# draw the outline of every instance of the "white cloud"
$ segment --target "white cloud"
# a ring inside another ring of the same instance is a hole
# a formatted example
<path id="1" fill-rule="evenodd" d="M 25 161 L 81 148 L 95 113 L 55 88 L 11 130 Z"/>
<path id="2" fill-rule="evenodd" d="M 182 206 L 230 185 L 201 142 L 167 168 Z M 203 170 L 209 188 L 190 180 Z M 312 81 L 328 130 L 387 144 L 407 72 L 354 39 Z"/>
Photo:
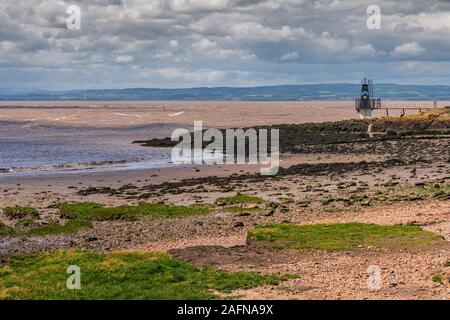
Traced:
<path id="1" fill-rule="evenodd" d="M 170 3 L 173 10 L 177 12 L 183 12 L 185 13 L 201 11 L 213 11 L 225 9 L 229 2 L 228 0 L 170 0 Z"/>
<path id="2" fill-rule="evenodd" d="M 198 42 L 194 44 L 193 45 L 194 48 L 197 48 L 202 50 L 206 50 L 213 49 L 217 47 L 217 43 L 215 41 L 211 41 L 205 37 Z"/>
<path id="3" fill-rule="evenodd" d="M 299 57 L 299 56 L 298 52 L 294 51 L 294 52 L 287 53 L 283 55 L 280 57 L 280 61 L 293 61 L 298 59 Z"/>
<path id="4" fill-rule="evenodd" d="M 280 28 L 274 28 L 263 26 L 262 24 L 255 22 L 245 22 L 241 23 L 237 23 L 232 25 L 230 29 L 236 39 L 255 41 L 255 40 L 271 42 L 276 42 L 282 40 L 297 40 L 308 35 L 306 31 L 302 27 L 293 29 L 289 26 L 284 25 Z"/>
<path id="5" fill-rule="evenodd" d="M 179 46 L 179 44 L 177 40 L 172 40 L 169 42 L 169 46 L 173 48 L 175 48 Z"/>
<path id="6" fill-rule="evenodd" d="M 328 31 L 324 31 L 319 37 L 314 37 L 314 42 L 316 43 L 325 49 L 330 50 L 337 51 L 346 49 L 349 45 L 349 41 L 347 40 L 348 39 L 331 36 L 329 32 Z"/>
<path id="7" fill-rule="evenodd" d="M 357 56 L 366 58 L 371 58 L 375 56 L 376 56 L 377 52 L 373 47 L 372 45 L 368 44 L 366 45 L 361 45 L 351 48 L 351 53 L 352 53 Z"/>
<path id="8" fill-rule="evenodd" d="M 130 55 L 125 55 L 123 56 L 117 56 L 115 59 L 116 62 L 121 63 L 126 63 L 134 61 L 134 58 Z"/>
<path id="9" fill-rule="evenodd" d="M 416 42 L 409 42 L 411 43 L 406 43 L 398 46 L 392 51 L 392 55 L 396 57 L 400 57 L 417 56 L 425 52 L 427 50 L 426 49 L 422 47 Z"/>

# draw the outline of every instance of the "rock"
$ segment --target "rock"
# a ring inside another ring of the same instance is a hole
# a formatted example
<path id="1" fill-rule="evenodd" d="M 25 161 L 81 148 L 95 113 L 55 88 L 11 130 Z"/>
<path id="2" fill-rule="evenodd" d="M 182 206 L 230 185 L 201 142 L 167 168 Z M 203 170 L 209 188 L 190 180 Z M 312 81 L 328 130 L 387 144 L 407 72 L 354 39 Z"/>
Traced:
<path id="1" fill-rule="evenodd" d="M 251 214 L 249 212 L 245 211 L 241 212 L 240 211 L 239 216 L 250 216 Z"/>

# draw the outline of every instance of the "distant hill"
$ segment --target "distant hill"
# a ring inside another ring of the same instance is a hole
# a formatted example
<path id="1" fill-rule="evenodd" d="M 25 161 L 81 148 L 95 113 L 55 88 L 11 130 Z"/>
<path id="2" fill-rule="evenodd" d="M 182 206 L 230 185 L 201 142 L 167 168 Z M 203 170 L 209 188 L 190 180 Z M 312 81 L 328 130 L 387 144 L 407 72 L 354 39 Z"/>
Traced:
<path id="1" fill-rule="evenodd" d="M 177 89 L 140 88 L 118 89 L 77 90 L 52 92 L 43 90 L 32 90 L 28 91 L 7 89 L 0 89 L 0 100 L 46 101 L 51 100 L 63 101 L 68 100 L 201 100 L 206 101 L 210 100 L 235 101 L 288 101 L 311 100 L 346 100 L 353 99 L 360 94 L 360 84 L 308 84 L 306 85 L 290 85 L 255 87 L 217 87 L 211 88 L 205 87 Z M 450 86 L 421 85 L 375 84 L 375 95 L 383 99 L 396 100 L 450 100 Z"/>

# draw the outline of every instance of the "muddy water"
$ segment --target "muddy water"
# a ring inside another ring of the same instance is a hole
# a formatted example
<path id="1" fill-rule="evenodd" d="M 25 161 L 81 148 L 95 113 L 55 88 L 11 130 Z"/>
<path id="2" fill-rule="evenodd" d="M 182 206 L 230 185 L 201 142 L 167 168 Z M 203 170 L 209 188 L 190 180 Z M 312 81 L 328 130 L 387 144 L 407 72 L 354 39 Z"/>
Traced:
<path id="1" fill-rule="evenodd" d="M 153 136 L 165 131 L 171 132 L 170 126 L 156 125 L 147 125 L 124 127 L 104 127 L 100 128 L 90 127 L 80 127 L 68 125 L 57 125 L 37 124 L 31 121 L 8 121 L 2 120 L 0 124 L 0 175 L 23 175 L 60 172 L 71 173 L 82 171 L 117 170 L 135 168 L 150 168 L 170 166 L 170 150 L 158 148 L 144 148 L 129 142 L 144 136 Z"/>
<path id="2" fill-rule="evenodd" d="M 70 101 L 66 102 L 0 102 L 0 176 L 63 172 L 71 173 L 89 170 L 93 171 L 164 167 L 170 166 L 170 149 L 151 148 L 130 144 L 131 141 L 169 136 L 175 128 L 185 128 L 192 131 L 193 120 L 202 120 L 204 127 L 242 127 L 269 124 L 333 121 L 352 118 L 356 115 L 353 104 L 349 102 L 202 102 L 195 101 L 183 102 L 113 102 Z"/>

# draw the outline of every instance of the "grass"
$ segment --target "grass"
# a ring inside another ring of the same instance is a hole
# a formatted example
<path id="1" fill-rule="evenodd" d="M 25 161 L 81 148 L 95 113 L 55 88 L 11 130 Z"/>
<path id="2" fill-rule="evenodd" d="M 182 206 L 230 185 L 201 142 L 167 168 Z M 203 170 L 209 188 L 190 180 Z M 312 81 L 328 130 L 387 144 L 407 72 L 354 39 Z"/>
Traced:
<path id="1" fill-rule="evenodd" d="M 370 246 L 381 247 L 395 249 L 402 249 L 414 247 L 424 247 L 433 245 L 441 242 L 442 240 L 438 235 L 421 229 L 420 227 L 411 225 L 398 225 L 386 226 L 353 222 L 351 223 L 322 224 L 306 225 L 280 224 L 264 226 L 258 226 L 248 232 L 250 239 L 258 241 L 267 241 L 272 242 L 283 248 L 304 249 L 337 250 L 354 250 L 361 246 L 365 247 Z"/>
<path id="2" fill-rule="evenodd" d="M 414 186 L 406 186 L 398 187 L 394 190 L 396 194 L 405 195 L 417 194 L 427 196 L 435 196 L 441 194 L 446 194 L 450 193 L 450 185 L 446 184 L 447 185 L 432 184 L 434 185 Z"/>
<path id="3" fill-rule="evenodd" d="M 27 218 L 26 218 L 19 220 L 15 225 L 15 227 L 22 228 L 26 228 L 32 226 L 34 223 L 33 219 Z"/>
<path id="4" fill-rule="evenodd" d="M 14 229 L 11 228 L 7 226 L 1 222 L 0 223 L 0 236 L 7 236 L 14 235 L 15 233 Z"/>
<path id="5" fill-rule="evenodd" d="M 7 226 L 0 222 L 0 237 L 5 236 L 42 236 L 47 235 L 62 234 L 73 233 L 79 231 L 83 229 L 92 227 L 91 221 L 81 220 L 70 220 L 66 224 L 62 225 L 55 222 L 45 225 L 34 228 L 27 231 L 17 231 L 12 228 Z M 21 220 L 20 223 L 28 223 L 28 221 Z"/>
<path id="6" fill-rule="evenodd" d="M 215 299 L 220 298 L 218 292 L 227 293 L 237 289 L 246 289 L 266 285 L 276 285 L 292 276 L 263 275 L 253 272 L 231 272 L 210 268 L 200 269 L 186 262 L 174 259 L 163 253 L 99 253 L 75 251 L 55 251 L 57 252 L 10 256 L 0 267 L 0 299 L 85 299 L 89 300 L 102 299 Z M 76 265 L 80 267 L 81 275 L 81 290 L 69 290 L 66 286 L 68 275 L 65 270 L 71 265 Z"/>
<path id="7" fill-rule="evenodd" d="M 423 112 L 419 114 L 409 114 L 402 117 L 385 117 L 385 119 L 407 122 L 408 121 L 427 121 L 431 120 L 440 121 L 449 121 L 450 119 L 450 114 L 447 108 L 440 108 L 438 109 L 428 110 Z"/>
<path id="8" fill-rule="evenodd" d="M 61 234 L 74 233 L 83 229 L 92 227 L 92 223 L 90 221 L 82 220 L 70 220 L 66 224 L 62 225 L 55 222 L 53 223 L 32 229 L 24 233 L 24 235 L 29 236 L 40 236 L 56 234 Z"/>
<path id="9" fill-rule="evenodd" d="M 262 198 L 255 196 L 248 195 L 242 194 L 236 194 L 238 195 L 227 197 L 221 197 L 216 200 L 216 204 L 220 206 L 230 205 L 243 204 L 261 204 L 265 202 Z"/>
<path id="10" fill-rule="evenodd" d="M 3 211 L 4 215 L 11 219 L 21 219 L 27 217 L 35 218 L 39 217 L 39 213 L 37 209 L 32 207 L 20 206 L 16 206 L 12 207 L 7 207 L 3 209 Z"/>
<path id="11" fill-rule="evenodd" d="M 106 207 L 94 202 L 78 202 L 80 203 L 68 204 L 68 203 L 60 205 L 60 213 L 62 218 L 75 219 L 102 220 L 109 220 L 130 218 L 142 215 L 151 216 L 159 218 L 170 218 L 183 217 L 210 213 L 212 209 L 207 207 L 197 206 L 168 205 L 160 203 L 141 203 L 135 206 L 128 205 L 124 205 L 116 207 Z"/>
<path id="12" fill-rule="evenodd" d="M 433 275 L 432 277 L 432 281 L 436 283 L 441 283 L 443 282 L 443 278 L 442 275 L 438 274 L 437 275 Z"/>

